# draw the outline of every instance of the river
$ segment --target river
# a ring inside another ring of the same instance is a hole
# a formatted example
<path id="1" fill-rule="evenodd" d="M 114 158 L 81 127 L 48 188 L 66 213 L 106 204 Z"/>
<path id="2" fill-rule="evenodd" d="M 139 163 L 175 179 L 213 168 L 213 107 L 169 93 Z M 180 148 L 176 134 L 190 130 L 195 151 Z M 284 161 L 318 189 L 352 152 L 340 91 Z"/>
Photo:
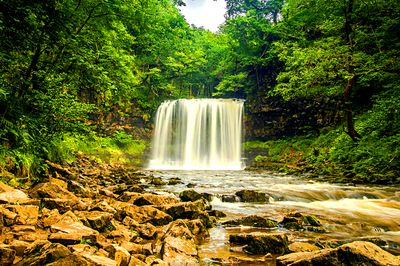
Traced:
<path id="1" fill-rule="evenodd" d="M 227 220 L 249 215 L 257 215 L 279 221 L 290 212 L 297 212 L 314 215 L 319 219 L 323 226 L 318 230 L 304 230 L 294 231 L 279 227 L 267 230 L 272 231 L 286 231 L 291 241 L 316 243 L 320 242 L 335 242 L 342 243 L 360 239 L 373 241 L 392 253 L 400 255 L 400 192 L 397 187 L 389 186 L 347 185 L 317 182 L 305 176 L 301 177 L 266 171 L 150 171 L 150 174 L 156 177 L 160 177 L 165 181 L 178 177 L 182 180 L 182 184 L 151 188 L 161 193 L 169 193 L 176 194 L 189 188 L 201 193 L 208 193 L 212 195 L 211 205 L 213 209 L 222 211 L 227 214 L 227 217 L 220 219 L 215 227 L 211 229 L 209 239 L 200 246 L 199 254 L 202 260 L 206 265 L 224 258 L 249 256 L 230 247 L 228 241 L 229 234 L 233 233 L 268 229 L 258 229 L 246 227 L 224 227 L 220 223 Z M 239 190 L 253 190 L 266 193 L 269 198 L 269 202 L 264 204 L 237 202 L 224 202 L 222 198 L 233 195 Z M 272 260 L 268 265 L 275 265 Z"/>

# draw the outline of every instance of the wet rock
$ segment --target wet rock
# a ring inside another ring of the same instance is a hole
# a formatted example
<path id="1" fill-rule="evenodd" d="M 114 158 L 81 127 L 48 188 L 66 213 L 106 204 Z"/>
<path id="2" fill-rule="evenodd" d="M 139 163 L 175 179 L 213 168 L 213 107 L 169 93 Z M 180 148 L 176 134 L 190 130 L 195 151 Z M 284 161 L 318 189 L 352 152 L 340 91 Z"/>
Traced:
<path id="1" fill-rule="evenodd" d="M 244 251 L 250 254 L 256 254 L 261 255 L 269 253 L 276 254 L 284 254 L 288 252 L 288 239 L 286 235 L 281 233 L 266 233 L 255 232 L 247 234 L 235 234 L 229 236 L 229 242 L 234 244 L 245 245 Z"/>
<path id="2" fill-rule="evenodd" d="M 172 216 L 174 220 L 179 219 L 193 219 L 191 220 L 197 219 L 201 220 L 204 225 L 208 228 L 211 228 L 213 225 L 213 221 L 205 210 L 208 208 L 208 204 L 203 198 L 194 202 L 184 202 L 176 204 L 168 205 L 161 207 L 165 212 Z"/>
<path id="3" fill-rule="evenodd" d="M 194 190 L 184 190 L 186 191 L 182 191 L 179 195 L 180 199 L 185 202 L 192 201 L 196 201 L 204 197 L 199 193 Z"/>
<path id="4" fill-rule="evenodd" d="M 7 209 L 17 214 L 17 215 L 14 222 L 15 224 L 26 225 L 36 225 L 36 224 L 38 220 L 39 211 L 39 207 L 38 206 L 30 205 L 10 205 L 6 207 L 8 208 Z"/>
<path id="5" fill-rule="evenodd" d="M 222 218 L 227 216 L 224 212 L 217 210 L 211 210 L 206 212 L 211 216 L 218 218 Z"/>
<path id="6" fill-rule="evenodd" d="M 9 266 L 7 265 L 12 265 L 15 257 L 16 255 L 16 251 L 6 245 L 0 245 L 0 265 Z"/>
<path id="7" fill-rule="evenodd" d="M 312 228 L 315 227 L 320 227 L 321 225 L 320 220 L 319 222 L 318 218 L 313 215 L 304 215 L 298 212 L 294 212 L 296 213 L 290 213 L 284 217 L 282 221 L 280 223 L 284 228 L 288 229 L 297 230 L 306 229 L 312 231 L 320 231 L 316 228 Z"/>
<path id="8" fill-rule="evenodd" d="M 262 192 L 259 192 L 251 190 L 242 190 L 235 193 L 235 195 L 239 197 L 242 202 L 248 202 L 267 203 L 269 200 L 269 196 Z"/>
<path id="9" fill-rule="evenodd" d="M 151 185 L 158 186 L 162 186 L 167 184 L 167 183 L 163 181 L 160 177 L 154 177 L 150 182 Z"/>
<path id="10" fill-rule="evenodd" d="M 174 185 L 181 184 L 183 183 L 181 179 L 177 177 L 172 177 L 174 178 L 170 178 L 168 181 L 168 185 Z"/>
<path id="11" fill-rule="evenodd" d="M 107 189 L 115 194 L 118 194 L 119 195 L 128 190 L 128 186 L 124 183 L 120 183 L 122 184 L 118 184 L 111 186 L 107 187 Z"/>
<path id="12" fill-rule="evenodd" d="M 291 243 L 288 247 L 291 252 L 310 252 L 320 250 L 320 248 L 312 244 L 304 242 L 293 242 L 295 243 Z"/>
<path id="13" fill-rule="evenodd" d="M 277 265 L 280 266 L 289 265 L 293 266 L 300 265 L 372 265 L 378 266 L 391 265 L 400 265 L 400 258 L 395 256 L 380 248 L 373 243 L 361 241 L 357 241 L 343 245 L 334 249 L 329 248 L 312 252 L 302 252 L 285 255 L 277 258 Z"/>
<path id="14" fill-rule="evenodd" d="M 54 262 L 60 259 L 65 258 L 72 254 L 69 249 L 62 245 L 57 243 L 52 243 L 48 241 L 43 241 L 39 240 L 34 242 L 31 247 L 30 247 L 25 250 L 24 257 L 17 265 L 21 266 L 28 265 L 43 265 Z"/>
<path id="15" fill-rule="evenodd" d="M 277 224 L 275 221 L 258 216 L 254 215 L 251 215 L 234 220 L 227 221 L 222 223 L 223 225 L 230 226 L 239 226 L 239 225 L 256 227 L 269 228 L 273 228 L 277 226 Z"/>
<path id="16" fill-rule="evenodd" d="M 175 266 L 196 265 L 200 265 L 199 262 L 197 250 L 196 246 L 193 240 L 191 240 L 168 236 L 164 240 L 163 250 L 162 257 L 163 261 L 167 262 L 168 265 Z"/>
<path id="17" fill-rule="evenodd" d="M 227 202 L 232 203 L 236 202 L 240 200 L 240 198 L 234 195 L 222 195 L 221 199 L 223 203 L 224 202 Z"/>

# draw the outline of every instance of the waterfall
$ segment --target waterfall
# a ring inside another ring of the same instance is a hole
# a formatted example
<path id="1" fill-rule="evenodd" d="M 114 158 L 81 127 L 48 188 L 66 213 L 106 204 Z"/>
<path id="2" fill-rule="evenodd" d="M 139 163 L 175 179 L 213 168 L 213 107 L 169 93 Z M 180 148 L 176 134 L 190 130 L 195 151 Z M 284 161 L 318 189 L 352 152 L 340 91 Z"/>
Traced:
<path id="1" fill-rule="evenodd" d="M 172 170 L 241 170 L 244 166 L 241 159 L 242 120 L 243 112 L 243 101 L 234 99 L 179 99 L 181 100 L 166 101 L 161 104 L 158 109 L 156 114 L 151 159 L 149 163 L 149 169 Z"/>

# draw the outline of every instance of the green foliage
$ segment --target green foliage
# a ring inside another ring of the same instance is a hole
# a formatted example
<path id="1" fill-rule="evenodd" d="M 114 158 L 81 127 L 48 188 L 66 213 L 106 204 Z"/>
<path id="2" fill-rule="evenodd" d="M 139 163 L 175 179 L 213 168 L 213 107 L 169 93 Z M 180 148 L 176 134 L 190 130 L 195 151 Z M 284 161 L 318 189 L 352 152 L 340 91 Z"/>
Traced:
<path id="1" fill-rule="evenodd" d="M 92 159 L 100 162 L 113 163 L 130 163 L 135 165 L 139 165 L 142 163 L 141 158 L 147 146 L 146 142 L 140 140 L 136 140 L 130 135 L 122 131 L 117 131 L 112 136 L 106 137 L 99 137 L 94 134 L 82 135 L 65 135 L 60 139 L 53 141 L 52 146 L 47 155 L 49 160 L 57 162 L 71 162 L 75 160 L 77 154 L 88 156 Z"/>

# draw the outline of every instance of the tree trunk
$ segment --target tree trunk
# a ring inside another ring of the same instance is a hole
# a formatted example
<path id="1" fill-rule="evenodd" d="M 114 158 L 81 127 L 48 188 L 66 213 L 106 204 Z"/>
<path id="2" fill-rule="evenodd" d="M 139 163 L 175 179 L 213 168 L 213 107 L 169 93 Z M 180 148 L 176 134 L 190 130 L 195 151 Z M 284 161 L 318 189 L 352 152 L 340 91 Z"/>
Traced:
<path id="1" fill-rule="evenodd" d="M 345 23 L 344 27 L 345 31 L 345 35 L 344 37 L 347 44 L 350 48 L 350 54 L 348 60 L 348 71 L 351 76 L 347 83 L 346 87 L 344 91 L 345 111 L 345 115 L 347 130 L 347 134 L 351 137 L 353 141 L 358 141 L 361 137 L 356 130 L 353 117 L 352 104 L 350 97 L 351 96 L 351 92 L 354 86 L 356 81 L 356 77 L 354 71 L 352 52 L 353 45 L 351 33 L 353 32 L 351 19 L 352 17 L 354 2 L 354 0 L 349 0 L 345 10 Z"/>

